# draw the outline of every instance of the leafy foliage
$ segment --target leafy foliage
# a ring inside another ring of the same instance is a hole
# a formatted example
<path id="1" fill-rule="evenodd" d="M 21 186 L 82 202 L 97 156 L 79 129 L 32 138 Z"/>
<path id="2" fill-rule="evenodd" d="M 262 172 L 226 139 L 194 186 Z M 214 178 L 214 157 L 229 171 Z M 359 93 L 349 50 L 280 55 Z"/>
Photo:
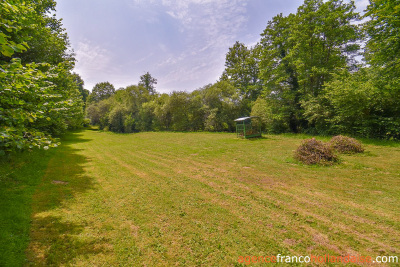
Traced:
<path id="1" fill-rule="evenodd" d="M 33 39 L 37 36 L 38 32 L 45 31 L 54 36 L 63 35 L 61 39 L 65 43 L 66 38 L 63 34 L 61 27 L 52 27 L 46 14 L 47 11 L 54 8 L 54 1 L 37 1 L 31 2 L 9 1 L 0 3 L 0 51 L 2 55 L 0 59 L 0 76 L 1 80 L 0 87 L 0 154 L 17 150 L 36 147 L 47 149 L 57 145 L 54 135 L 61 134 L 68 128 L 80 126 L 83 118 L 82 107 L 82 100 L 79 94 L 77 86 L 73 81 L 71 71 L 73 63 L 71 58 L 66 59 L 66 46 L 59 51 L 48 46 L 48 53 L 63 53 L 62 60 L 45 63 L 33 63 L 34 59 L 42 62 L 43 56 L 21 57 L 32 50 L 27 42 L 34 43 Z M 55 24 L 57 21 L 54 17 L 52 20 Z"/>
<path id="2" fill-rule="evenodd" d="M 113 131 L 118 132 L 146 131 L 157 130 L 190 131 L 206 130 L 211 131 L 231 131 L 235 129 L 234 121 L 239 115 L 241 105 L 240 98 L 232 84 L 226 81 L 220 81 L 214 84 L 208 85 L 191 93 L 174 91 L 170 94 L 159 94 L 151 89 L 149 90 L 142 85 L 132 85 L 116 91 L 114 95 L 97 103 L 91 102 L 87 108 L 87 115 L 91 120 L 91 124 L 99 124 L 101 129 L 107 128 Z"/>
<path id="3" fill-rule="evenodd" d="M 87 100 L 90 93 L 90 91 L 84 88 L 84 82 L 80 75 L 76 73 L 72 73 L 73 79 L 77 86 L 80 94 L 84 103 L 86 103 Z"/>
<path id="4" fill-rule="evenodd" d="M 116 132 L 121 132 L 119 133 L 125 132 L 125 119 L 126 109 L 122 108 L 124 107 L 116 106 L 110 111 L 109 116 L 109 130 Z"/>
<path id="5" fill-rule="evenodd" d="M 341 1 L 332 0 L 324 2 L 319 0 L 306 0 L 303 5 L 299 7 L 298 12 L 285 17 L 278 15 L 270 21 L 262 36 L 261 44 L 262 48 L 260 66 L 260 73 L 265 83 L 265 95 L 272 100 L 275 109 L 289 126 L 289 130 L 293 132 L 303 131 L 313 126 L 304 116 L 302 104 L 312 100 L 321 94 L 324 84 L 332 79 L 332 75 L 341 68 L 346 67 L 351 61 L 352 57 L 358 50 L 358 46 L 353 43 L 359 38 L 357 26 L 351 23 L 359 17 L 353 12 L 355 8 L 353 3 L 346 4 Z"/>
<path id="6" fill-rule="evenodd" d="M 223 80 L 230 80 L 232 83 L 238 90 L 243 97 L 252 100 L 256 100 L 261 91 L 262 87 L 262 82 L 260 79 L 258 61 L 259 57 L 258 54 L 260 51 L 258 46 L 251 49 L 247 48 L 243 43 L 237 42 L 228 50 L 230 51 L 226 54 L 225 67 L 226 67 L 222 77 Z"/>
<path id="7" fill-rule="evenodd" d="M 92 90 L 91 94 L 89 96 L 88 101 L 89 103 L 94 102 L 99 102 L 110 97 L 115 93 L 115 89 L 113 85 L 111 83 L 107 82 L 100 82 L 102 83 L 97 83 Z"/>
<path id="8" fill-rule="evenodd" d="M 400 3 L 396 0 L 371 0 L 365 16 L 369 17 L 369 19 L 365 26 L 369 39 L 367 43 L 365 56 L 369 63 L 374 66 L 383 67 L 385 75 L 386 75 L 398 81 L 400 76 Z"/>
<path id="9" fill-rule="evenodd" d="M 315 130 L 328 134 L 340 134 L 340 133 L 373 138 L 396 139 L 400 138 L 399 121 L 400 110 L 397 104 L 400 96 L 393 90 L 388 90 L 387 85 L 384 85 L 379 73 L 376 69 L 371 68 L 369 69 L 361 69 L 357 72 L 351 73 L 345 70 L 335 75 L 332 81 L 326 84 L 322 94 L 318 97 L 303 104 L 304 114 L 307 119 L 314 124 Z"/>
<path id="10" fill-rule="evenodd" d="M 155 86 L 156 83 L 157 85 L 157 79 L 153 78 L 149 72 L 147 72 L 147 73 L 141 76 L 140 75 L 140 80 L 139 85 L 143 86 L 149 93 L 153 95 L 154 94 L 156 93 Z"/>

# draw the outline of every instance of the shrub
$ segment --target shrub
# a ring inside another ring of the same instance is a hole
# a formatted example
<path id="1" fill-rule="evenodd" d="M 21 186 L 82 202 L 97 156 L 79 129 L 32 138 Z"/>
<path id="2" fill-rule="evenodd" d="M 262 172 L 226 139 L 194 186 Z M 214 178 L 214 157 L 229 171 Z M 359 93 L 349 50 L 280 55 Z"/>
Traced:
<path id="1" fill-rule="evenodd" d="M 319 141 L 314 138 L 308 139 L 303 141 L 301 145 L 299 146 L 295 152 L 295 158 L 300 161 L 308 165 L 315 164 L 329 165 L 338 160 L 337 156 L 336 156 L 332 147 L 326 144 L 321 141 Z"/>
<path id="2" fill-rule="evenodd" d="M 87 116 L 90 120 L 90 123 L 93 125 L 99 125 L 100 123 L 100 112 L 98 107 L 97 104 L 91 104 L 86 107 L 86 110 Z"/>
<path id="3" fill-rule="evenodd" d="M 109 130 L 116 132 L 123 133 L 125 129 L 124 128 L 124 123 L 126 111 L 124 108 L 116 106 L 118 107 L 113 108 L 109 114 Z"/>
<path id="4" fill-rule="evenodd" d="M 87 118 L 85 118 L 84 120 L 83 118 L 82 126 L 85 127 L 89 127 L 91 123 L 91 119 Z"/>
<path id="5" fill-rule="evenodd" d="M 361 142 L 353 138 L 345 136 L 339 135 L 335 136 L 330 140 L 329 145 L 334 149 L 340 153 L 349 153 L 347 154 L 356 153 L 360 153 L 364 152 L 364 148 L 362 146 Z"/>
<path id="6" fill-rule="evenodd" d="M 124 121 L 124 132 L 126 133 L 130 133 L 134 131 L 135 129 L 135 119 L 131 116 L 133 115 L 129 114 L 125 116 Z"/>

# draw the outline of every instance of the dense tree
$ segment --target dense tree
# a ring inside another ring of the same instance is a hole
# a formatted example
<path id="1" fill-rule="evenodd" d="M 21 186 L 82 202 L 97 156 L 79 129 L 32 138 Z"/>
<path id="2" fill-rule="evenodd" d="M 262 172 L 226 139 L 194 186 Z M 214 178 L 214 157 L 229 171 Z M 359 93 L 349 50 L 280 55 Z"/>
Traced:
<path id="1" fill-rule="evenodd" d="M 107 127 L 111 130 L 117 132 L 122 132 L 126 133 L 141 130 L 152 130 L 153 122 L 156 121 L 154 106 L 158 95 L 154 95 L 141 85 L 131 85 L 124 88 L 122 88 L 107 96 L 98 102 L 92 101 L 88 104 L 87 111 L 87 115 L 93 124 L 98 124 L 103 129 Z"/>
<path id="2" fill-rule="evenodd" d="M 355 8 L 354 2 L 345 3 L 341 0 L 332 0 L 324 2 L 321 0 L 306 0 L 303 5 L 299 7 L 295 22 L 292 28 L 294 30 L 290 37 L 297 40 L 294 47 L 287 56 L 292 57 L 292 61 L 296 71 L 300 88 L 303 94 L 307 94 L 311 96 L 318 96 L 322 89 L 325 82 L 331 80 L 332 74 L 350 65 L 354 54 L 358 54 L 359 46 L 355 42 L 359 40 L 358 27 L 352 23 L 360 18 L 358 14 L 354 12 Z"/>
<path id="3" fill-rule="evenodd" d="M 271 127 L 273 123 L 272 120 L 271 107 L 268 103 L 266 99 L 262 97 L 259 97 L 254 103 L 252 107 L 251 114 L 251 116 L 257 117 L 260 119 L 261 125 L 261 130 L 264 131 L 272 131 Z"/>
<path id="4" fill-rule="evenodd" d="M 388 138 L 400 139 L 400 109 L 398 103 L 400 99 L 399 59 L 398 55 L 399 39 L 399 11 L 400 5 L 394 1 L 371 1 L 366 14 L 370 18 L 365 25 L 367 36 L 367 43 L 364 55 L 369 65 L 368 67 L 361 67 L 351 71 L 343 69 L 333 75 L 333 79 L 326 83 L 321 95 L 303 103 L 305 115 L 318 131 L 332 134 L 345 133 L 367 137 Z"/>
<path id="5" fill-rule="evenodd" d="M 115 88 L 111 83 L 107 82 L 100 82 L 102 83 L 97 83 L 93 88 L 91 93 L 88 98 L 88 102 L 90 103 L 94 102 L 98 102 L 102 100 L 106 99 L 112 96 L 115 92 Z"/>
<path id="6" fill-rule="evenodd" d="M 125 122 L 127 113 L 127 111 L 124 107 L 120 106 L 115 106 L 110 112 L 108 116 L 109 116 L 109 130 L 116 132 L 122 133 L 125 132 L 129 132 L 129 131 L 125 126 Z M 124 131 L 127 130 L 128 130 L 128 131 Z"/>
<path id="7" fill-rule="evenodd" d="M 288 131 L 297 132 L 303 128 L 305 123 L 302 117 L 302 112 L 300 102 L 300 94 L 298 79 L 295 69 L 295 66 L 291 59 L 290 55 L 295 46 L 294 41 L 297 39 L 291 38 L 291 28 L 295 22 L 295 15 L 292 14 L 285 18 L 281 14 L 276 16 L 271 20 L 262 35 L 261 43 L 262 49 L 261 53 L 260 72 L 264 80 L 265 85 L 264 90 L 264 95 L 268 97 L 275 119 L 272 120 L 273 124 L 271 127 L 275 131 Z"/>
<path id="8" fill-rule="evenodd" d="M 170 130 L 177 131 L 185 131 L 189 130 L 189 116 L 188 111 L 190 100 L 190 95 L 186 92 L 180 91 L 176 91 L 171 93 L 165 106 L 167 114 L 170 114 L 171 121 L 170 124 Z"/>
<path id="9" fill-rule="evenodd" d="M 48 147 L 56 145 L 52 137 L 63 132 L 68 128 L 78 126 L 82 121 L 82 101 L 76 85 L 73 81 L 71 73 L 73 65 L 73 58 L 66 52 L 67 48 L 67 38 L 61 27 L 52 27 L 56 22 L 60 26 L 60 20 L 49 19 L 48 11 L 54 9 L 55 1 L 46 1 L 0 1 L 0 76 L 1 80 L 0 87 L 0 154 L 18 149 L 38 147 Z M 48 45 L 46 54 L 60 55 L 61 60 L 54 61 L 47 57 L 32 53 L 34 48 L 30 48 L 40 36 L 41 31 L 51 33 L 55 42 L 60 42 L 66 44 L 61 49 L 57 49 L 52 45 Z"/>
<path id="10" fill-rule="evenodd" d="M 90 91 L 86 89 L 84 89 L 84 82 L 80 75 L 76 73 L 73 73 L 72 75 L 75 83 L 77 84 L 78 88 L 79 91 L 81 96 L 84 103 L 86 103 L 88 97 L 90 93 Z"/>
<path id="11" fill-rule="evenodd" d="M 153 78 L 149 72 L 147 72 L 147 73 L 141 76 L 140 75 L 140 80 L 139 85 L 143 86 L 148 92 L 152 95 L 156 94 L 155 86 L 157 83 L 157 79 Z"/>
<path id="12" fill-rule="evenodd" d="M 203 103 L 204 107 L 203 109 L 205 114 L 204 129 L 210 131 L 232 131 L 234 128 L 234 120 L 239 116 L 240 108 L 240 99 L 239 95 L 232 84 L 226 81 L 220 81 L 212 85 L 208 86 L 203 89 Z"/>
<path id="13" fill-rule="evenodd" d="M 203 91 L 201 89 L 193 91 L 190 95 L 189 106 L 188 108 L 189 122 L 189 130 L 194 131 L 204 130 L 204 120 L 206 116 L 206 109 L 204 105 L 203 96 Z"/>
<path id="14" fill-rule="evenodd" d="M 154 113 L 156 117 L 158 123 L 155 128 L 157 130 L 170 130 L 171 128 L 172 120 L 172 116 L 169 104 L 169 100 L 170 96 L 169 95 L 164 93 L 159 96 L 157 100 L 157 104 L 155 108 Z"/>
<path id="15" fill-rule="evenodd" d="M 372 0 L 368 6 L 366 16 L 370 17 L 366 25 L 366 30 L 369 38 L 367 42 L 365 57 L 371 65 L 384 68 L 385 76 L 390 75 L 390 78 L 394 78 L 398 82 L 400 75 L 400 2 L 397 0 Z"/>
<path id="16" fill-rule="evenodd" d="M 237 41 L 229 50 L 226 55 L 225 64 L 225 70 L 222 76 L 222 80 L 230 80 L 233 84 L 239 91 L 242 96 L 247 99 L 254 100 L 258 97 L 262 87 L 259 74 L 258 61 L 259 46 L 254 47 L 256 48 L 249 49 L 243 44 Z"/>
<path id="17" fill-rule="evenodd" d="M 140 85 L 132 85 L 123 89 L 117 90 L 115 94 L 109 98 L 96 103 L 91 103 L 87 108 L 87 115 L 91 120 L 92 124 L 98 124 L 102 128 L 108 127 L 111 131 L 120 132 L 145 131 L 156 130 L 191 131 L 203 130 L 218 131 L 234 130 L 234 119 L 238 116 L 240 108 L 240 97 L 233 85 L 226 81 L 221 81 L 214 84 L 203 87 L 191 93 L 183 92 L 173 92 L 170 94 L 157 94 L 153 95 L 144 87 Z"/>
<path id="18" fill-rule="evenodd" d="M 260 71 L 265 83 L 265 95 L 273 100 L 274 109 L 284 118 L 283 123 L 288 125 L 289 130 L 295 132 L 315 127 L 304 117 L 303 104 L 314 100 L 322 91 L 324 84 L 332 79 L 334 73 L 352 64 L 353 57 L 357 54 L 359 47 L 355 42 L 360 38 L 358 27 L 352 22 L 358 19 L 358 15 L 354 11 L 355 7 L 353 2 L 345 3 L 339 0 L 332 0 L 324 2 L 320 0 L 306 0 L 303 5 L 298 8 L 298 12 L 285 17 L 279 15 L 273 18 L 262 35 L 261 45 L 262 49 Z"/>

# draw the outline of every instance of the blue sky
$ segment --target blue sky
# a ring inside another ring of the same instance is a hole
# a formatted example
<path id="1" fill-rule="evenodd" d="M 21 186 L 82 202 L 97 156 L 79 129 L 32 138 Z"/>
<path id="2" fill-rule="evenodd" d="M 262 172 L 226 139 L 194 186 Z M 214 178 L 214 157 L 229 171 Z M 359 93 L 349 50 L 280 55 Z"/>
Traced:
<path id="1" fill-rule="evenodd" d="M 85 88 L 91 90 L 97 82 L 109 81 L 117 88 L 138 83 L 140 76 L 148 72 L 158 80 L 156 90 L 163 93 L 174 91 L 191 91 L 217 80 L 224 70 L 225 54 L 237 40 L 249 46 L 256 44 L 268 21 L 281 12 L 285 15 L 296 12 L 298 6 L 302 4 L 304 0 L 57 0 L 57 16 L 62 19 L 78 61 L 74 71 L 79 73 L 85 82 Z M 357 7 L 361 10 L 366 6 L 368 0 L 356 0 Z"/>

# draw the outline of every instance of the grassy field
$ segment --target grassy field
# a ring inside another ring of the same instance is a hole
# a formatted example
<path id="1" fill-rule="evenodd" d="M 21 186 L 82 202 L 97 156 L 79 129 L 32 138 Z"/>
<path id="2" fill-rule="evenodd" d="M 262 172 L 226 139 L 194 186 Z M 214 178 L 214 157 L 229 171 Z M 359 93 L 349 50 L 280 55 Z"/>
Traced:
<path id="1" fill-rule="evenodd" d="M 308 255 L 361 255 L 375 257 L 379 255 L 400 255 L 400 144 L 392 142 L 377 142 L 366 140 L 366 154 L 341 156 L 341 164 L 327 167 L 306 166 L 293 161 L 293 152 L 305 136 L 296 135 L 272 135 L 258 140 L 238 140 L 233 133 L 155 133 L 117 134 L 88 130 L 68 135 L 60 147 L 42 157 L 42 164 L 32 163 L 38 168 L 36 181 L 25 195 L 25 202 L 33 195 L 30 207 L 24 214 L 31 213 L 30 242 L 25 253 L 27 259 L 24 265 L 125 266 L 236 266 L 240 256 L 265 256 L 281 254 L 293 256 Z M 2 187 L 2 198 L 11 198 Z M 11 254 L 3 251 L 3 258 Z M 26 237 L 19 246 L 28 242 Z M 10 190 L 10 195 L 19 193 Z"/>

